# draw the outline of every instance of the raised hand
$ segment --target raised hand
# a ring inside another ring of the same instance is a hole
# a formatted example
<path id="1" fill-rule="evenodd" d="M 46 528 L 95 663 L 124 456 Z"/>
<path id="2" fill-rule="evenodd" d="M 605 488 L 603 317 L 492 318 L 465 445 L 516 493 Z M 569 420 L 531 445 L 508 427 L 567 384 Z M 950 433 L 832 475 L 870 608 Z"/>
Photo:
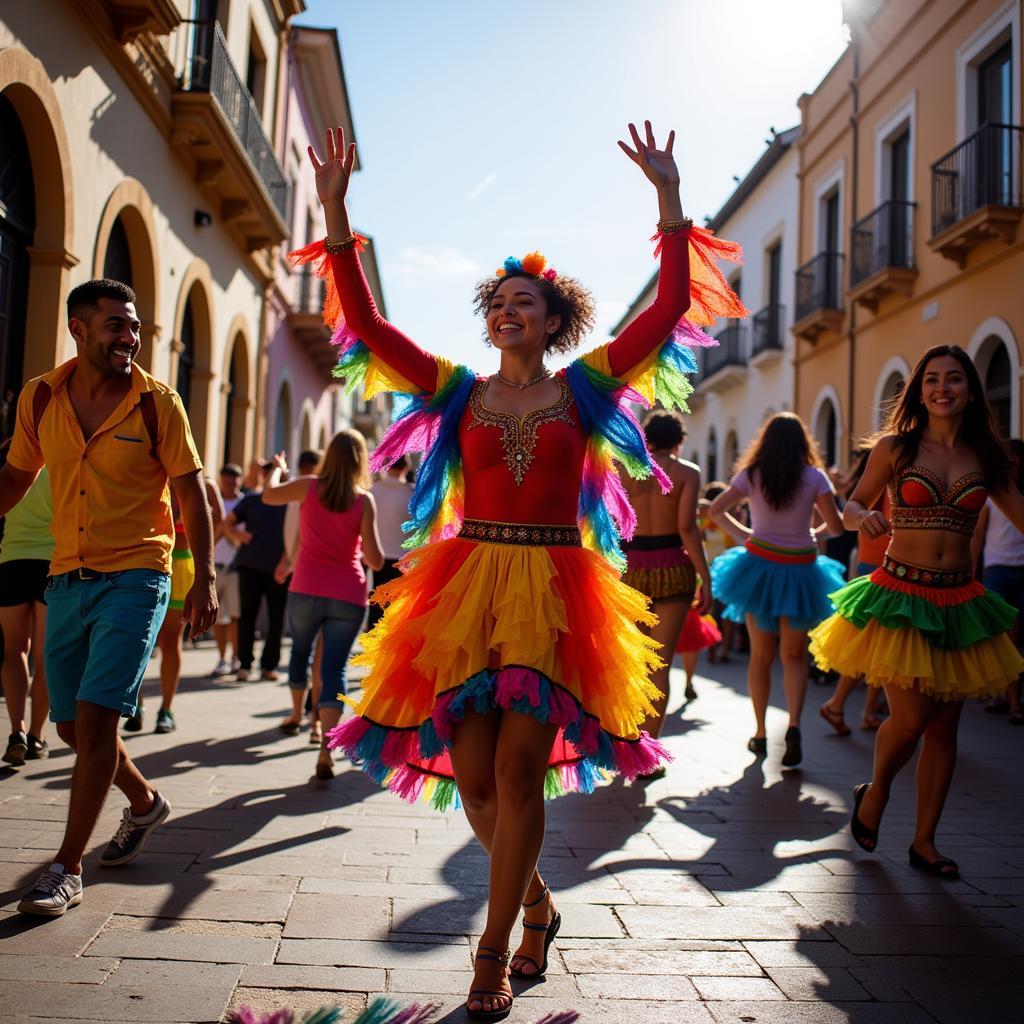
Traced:
<path id="1" fill-rule="evenodd" d="M 354 143 L 350 143 L 346 149 L 343 127 L 332 129 L 328 128 L 325 133 L 325 159 L 321 161 L 312 146 L 306 148 L 315 172 L 315 183 L 318 196 L 322 204 L 344 202 L 355 159 L 356 148 Z"/>
<path id="2" fill-rule="evenodd" d="M 640 167 L 646 176 L 659 190 L 669 188 L 678 187 L 680 180 L 679 172 L 673 156 L 674 131 L 670 131 L 664 149 L 658 149 L 650 121 L 644 121 L 646 140 L 642 140 L 634 124 L 630 123 L 628 126 L 635 149 L 631 148 L 624 141 L 619 140 L 618 145 L 627 156 Z"/>

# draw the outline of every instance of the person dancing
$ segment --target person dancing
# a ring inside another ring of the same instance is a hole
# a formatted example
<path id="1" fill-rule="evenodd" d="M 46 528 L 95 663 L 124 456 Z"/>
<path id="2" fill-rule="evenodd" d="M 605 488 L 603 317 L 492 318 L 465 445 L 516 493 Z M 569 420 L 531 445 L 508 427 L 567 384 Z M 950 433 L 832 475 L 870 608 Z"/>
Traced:
<path id="1" fill-rule="evenodd" d="M 636 534 L 623 544 L 628 565 L 622 581 L 646 595 L 658 620 L 649 632 L 664 653 L 664 663 L 650 678 L 661 694 L 654 701 L 655 712 L 641 726 L 654 738 L 660 737 L 669 696 L 670 666 L 700 578 L 701 583 L 697 614 L 707 613 L 712 604 L 711 581 L 697 519 L 697 505 L 701 486 L 700 467 L 678 458 L 686 434 L 680 414 L 659 409 L 649 413 L 642 426 L 651 455 L 673 483 L 672 490 L 664 495 L 654 479 L 634 481 L 626 475 L 623 484 L 637 515 Z M 665 769 L 663 765 L 642 778 L 651 781 L 664 777 Z"/>
<path id="2" fill-rule="evenodd" d="M 328 283 L 325 319 L 338 322 L 339 374 L 371 395 L 384 388 L 405 393 L 398 418 L 375 452 L 374 469 L 384 468 L 405 452 L 426 448 L 410 504 L 411 529 L 400 578 L 374 591 L 385 617 L 363 638 L 364 694 L 353 716 L 332 732 L 331 743 L 364 760 L 363 771 L 409 800 L 421 795 L 443 810 L 459 797 L 490 862 L 488 911 L 466 1009 L 472 1020 L 504 1020 L 513 1006 L 507 971 L 526 979 L 541 979 L 561 919 L 536 867 L 544 836 L 544 798 L 569 790 L 590 792 L 604 771 L 620 771 L 628 778 L 653 770 L 668 753 L 640 728 L 658 694 L 647 675 L 660 664 L 653 640 L 636 626 L 655 624 L 644 597 L 621 582 L 619 540 L 635 523 L 614 467 L 616 457 L 636 476 L 656 475 L 667 489 L 672 483 L 650 458 L 625 398 L 682 404 L 696 363 L 683 342 L 707 343 L 697 325 L 747 313 L 714 264 L 716 257 L 739 261 L 740 249 L 683 219 L 672 138 L 659 150 L 648 122 L 645 140 L 630 126 L 634 147 L 620 146 L 658 190 L 661 270 L 656 301 L 615 339 L 553 374 L 544 356 L 570 351 L 594 323 L 593 298 L 578 282 L 553 270 L 539 252 L 506 259 L 499 272 L 477 286 L 475 307 L 485 320 L 486 337 L 500 353 L 500 371 L 486 378 L 422 350 L 378 315 L 357 258 L 360 241 L 351 231 L 344 201 L 356 152 L 339 129 L 327 131 L 325 160 L 309 149 L 330 241 L 313 243 L 292 255 L 296 263 L 313 263 Z M 506 949 L 520 904 L 526 902 L 525 934 L 514 959 Z"/>
<path id="3" fill-rule="evenodd" d="M 767 754 L 766 715 L 771 690 L 771 669 L 777 650 L 780 655 L 789 721 L 781 765 L 794 768 L 802 762 L 800 723 L 808 682 L 807 631 L 832 613 L 828 594 L 846 581 L 842 564 L 818 554 L 815 537 L 822 531 L 838 536 L 844 529 L 830 480 L 824 471 L 816 444 L 800 418 L 792 413 L 779 413 L 767 420 L 738 463 L 739 471 L 726 491 L 713 500 L 708 515 L 742 545 L 729 549 L 712 562 L 711 574 L 716 595 L 724 604 L 724 618 L 747 624 L 750 640 L 748 683 L 757 728 L 746 746 L 758 757 Z M 749 503 L 752 525 L 749 529 L 728 512 L 745 498 Z M 813 531 L 810 525 L 815 508 L 824 522 Z"/>
<path id="4" fill-rule="evenodd" d="M 1020 675 L 1024 662 L 1009 636 L 1017 611 L 974 579 L 970 542 L 987 496 L 1019 530 L 1024 530 L 1024 499 L 1012 480 L 1012 459 L 998 436 L 977 370 L 961 347 L 942 345 L 929 349 L 918 362 L 843 514 L 847 527 L 874 537 L 892 533 L 882 566 L 868 577 L 858 578 L 831 596 L 837 611 L 811 634 L 811 650 L 819 665 L 850 675 L 863 674 L 870 685 L 884 687 L 891 714 L 877 731 L 872 779 L 855 787 L 851 829 L 855 841 L 869 853 L 876 849 L 881 820 L 896 776 L 923 742 L 916 772 L 917 802 L 915 835 L 908 852 L 910 866 L 945 879 L 959 878 L 958 864 L 938 853 L 936 832 L 955 767 L 958 724 L 965 699 L 996 695 Z M 872 507 L 885 487 L 890 490 L 891 520 Z"/>

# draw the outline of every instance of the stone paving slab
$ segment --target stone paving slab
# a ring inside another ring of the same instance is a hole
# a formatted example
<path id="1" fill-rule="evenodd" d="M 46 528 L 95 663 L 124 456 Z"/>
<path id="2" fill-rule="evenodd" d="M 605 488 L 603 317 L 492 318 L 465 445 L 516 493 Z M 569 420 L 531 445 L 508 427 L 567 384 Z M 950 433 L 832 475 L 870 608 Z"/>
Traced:
<path id="1" fill-rule="evenodd" d="M 534 1024 L 545 1013 L 577 1008 L 584 1024 L 718 1024 L 725 1021 L 764 1024 L 973 1024 L 984 1005 L 986 1024 L 1010 1022 L 1023 1003 L 1017 979 L 1024 978 L 1024 825 L 1016 808 L 1022 736 L 972 705 L 965 709 L 959 768 L 939 839 L 961 863 L 963 880 L 950 884 L 910 870 L 905 853 L 914 824 L 911 777 L 900 780 L 874 857 L 854 847 L 847 832 L 851 786 L 869 773 L 872 737 L 858 734 L 841 741 L 819 726 L 814 711 L 827 692 L 811 688 L 804 731 L 805 763 L 796 773 L 779 771 L 784 714 L 769 710 L 769 758 L 755 762 L 744 749 L 751 722 L 740 661 L 698 681 L 699 701 L 683 710 L 673 701 L 664 737 L 677 759 L 665 779 L 642 788 L 615 781 L 590 797 L 568 796 L 549 805 L 549 833 L 541 868 L 555 891 L 564 921 L 544 983 L 519 984 L 510 1024 Z M 57 741 L 52 759 L 0 774 L 0 1022 L 213 1022 L 244 1004 L 266 1012 L 288 1005 L 300 1014 L 333 1002 L 357 1013 L 374 994 L 438 1003 L 442 1024 L 461 1024 L 474 947 L 486 913 L 486 861 L 462 815 L 403 805 L 339 760 L 337 777 L 326 784 L 311 778 L 316 755 L 305 736 L 282 737 L 275 724 L 288 705 L 287 687 L 266 682 L 218 688 L 197 674 L 215 661 L 208 649 L 187 650 L 176 734 L 130 736 L 131 754 L 174 805 L 172 815 L 136 861 L 120 869 L 99 870 L 96 855 L 118 824 L 123 799 L 111 794 L 86 861 L 84 903 L 59 921 L 30 922 L 13 913 L 14 904 L 60 840 L 73 758 Z M 155 661 L 144 684 L 155 699 Z"/>

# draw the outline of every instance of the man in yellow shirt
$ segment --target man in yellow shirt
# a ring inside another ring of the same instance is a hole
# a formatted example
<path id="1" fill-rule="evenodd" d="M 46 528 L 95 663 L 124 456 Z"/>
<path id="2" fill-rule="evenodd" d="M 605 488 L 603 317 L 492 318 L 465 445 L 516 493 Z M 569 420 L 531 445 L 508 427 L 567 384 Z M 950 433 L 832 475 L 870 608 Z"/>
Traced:
<path id="1" fill-rule="evenodd" d="M 77 752 L 64 840 L 52 863 L 18 906 L 25 913 L 55 918 L 82 901 L 82 858 L 112 782 L 129 800 L 120 828 L 100 856 L 101 865 L 124 864 L 138 855 L 146 838 L 168 815 L 169 805 L 138 771 L 117 733 L 119 717 L 134 714 L 142 677 L 167 607 L 174 535 L 167 481 L 179 501 L 197 576 L 185 600 L 184 618 L 196 635 L 211 626 L 217 611 L 212 553 L 212 525 L 198 457 L 181 401 L 174 391 L 142 371 L 134 362 L 141 345 L 133 290 L 119 282 L 99 279 L 76 287 L 68 296 L 69 327 L 79 355 L 26 385 L 19 399 L 16 427 L 6 466 L 0 472 L 0 516 L 21 499 L 45 463 L 51 480 L 55 545 L 47 588 L 48 624 L 45 659 L 52 718 L 59 736 Z"/>

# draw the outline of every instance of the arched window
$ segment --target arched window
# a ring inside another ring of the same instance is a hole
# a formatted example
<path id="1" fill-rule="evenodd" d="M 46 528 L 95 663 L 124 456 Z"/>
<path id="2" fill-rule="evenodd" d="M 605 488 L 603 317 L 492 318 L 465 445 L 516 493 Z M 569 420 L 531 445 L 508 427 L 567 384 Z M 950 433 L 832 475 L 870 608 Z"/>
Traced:
<path id="1" fill-rule="evenodd" d="M 288 382 L 284 380 L 280 385 L 274 423 L 274 451 L 288 451 L 291 441 L 291 430 L 292 420 L 290 388 Z"/>
<path id="2" fill-rule="evenodd" d="M 223 460 L 226 463 L 232 461 L 233 442 L 235 438 L 235 422 L 238 412 L 238 406 L 242 398 L 239 392 L 239 346 L 245 346 L 242 337 L 237 337 L 235 343 L 228 375 L 224 437 Z M 241 462 L 242 458 L 235 461 Z"/>
<path id="3" fill-rule="evenodd" d="M 709 482 L 719 480 L 718 467 L 717 444 L 716 432 L 713 427 L 709 431 L 707 446 L 707 477 Z"/>
<path id="4" fill-rule="evenodd" d="M 175 386 L 187 413 L 190 409 L 192 394 L 192 375 L 195 364 L 195 321 L 192 308 L 191 294 L 185 304 L 182 319 L 180 343 L 182 347 L 178 354 L 178 360 Z"/>
<path id="5" fill-rule="evenodd" d="M 1000 338 L 993 337 L 986 340 L 985 347 L 995 343 L 990 355 L 983 382 L 988 401 L 992 409 L 1000 436 L 1007 439 L 1011 436 L 1011 365 L 1005 345 Z"/>
<path id="6" fill-rule="evenodd" d="M 726 438 L 724 450 L 724 466 L 725 472 L 731 476 L 739 455 L 738 446 L 739 446 L 738 437 L 735 430 L 730 430 Z"/>
<path id="7" fill-rule="evenodd" d="M 112 225 L 104 260 L 103 273 L 105 277 L 119 281 L 132 287 L 133 283 L 133 275 L 131 255 L 128 237 L 122 218 L 118 216 Z"/>
<path id="8" fill-rule="evenodd" d="M 890 413 L 898 402 L 905 385 L 905 379 L 900 371 L 893 371 L 888 377 L 883 385 L 878 413 L 878 424 L 879 430 L 886 422 Z"/>
<path id="9" fill-rule="evenodd" d="M 814 434 L 820 448 L 822 457 L 827 467 L 830 467 L 837 464 L 837 436 L 838 419 L 835 407 L 831 399 L 826 398 L 819 408 L 815 423 Z"/>

